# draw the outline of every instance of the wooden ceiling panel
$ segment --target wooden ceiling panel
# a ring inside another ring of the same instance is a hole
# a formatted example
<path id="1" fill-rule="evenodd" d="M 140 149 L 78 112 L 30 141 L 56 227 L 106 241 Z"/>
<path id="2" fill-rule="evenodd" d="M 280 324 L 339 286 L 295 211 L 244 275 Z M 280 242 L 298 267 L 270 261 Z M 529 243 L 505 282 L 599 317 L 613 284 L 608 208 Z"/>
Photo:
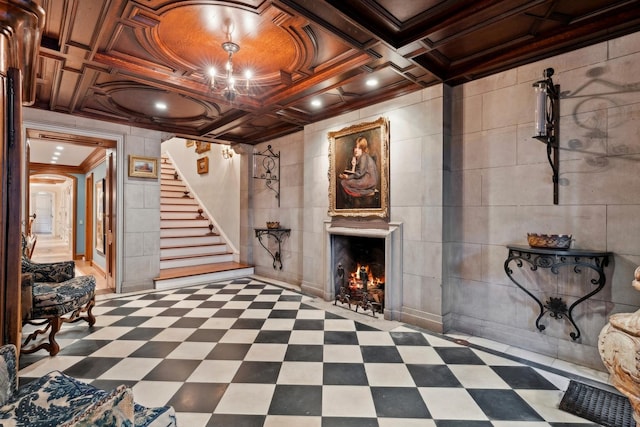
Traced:
<path id="1" fill-rule="evenodd" d="M 303 129 L 304 125 L 441 83 L 455 85 L 517 66 L 640 30 L 640 0 L 411 0 L 206 0 L 185 2 L 177 0 L 41 0 L 47 19 L 38 59 L 35 107 L 163 131 L 194 139 L 253 144 Z M 233 56 L 234 72 L 251 68 L 254 74 L 247 97 L 241 93 L 230 103 L 219 88 L 212 89 L 208 69 L 214 63 L 220 68 L 228 57 L 220 45 L 229 38 L 228 32 L 241 49 Z M 378 87 L 371 88 L 365 84 L 368 77 L 378 77 Z M 167 105 L 166 111 L 155 108 L 158 101 Z M 321 100 L 321 108 L 310 105 L 313 99 Z"/>

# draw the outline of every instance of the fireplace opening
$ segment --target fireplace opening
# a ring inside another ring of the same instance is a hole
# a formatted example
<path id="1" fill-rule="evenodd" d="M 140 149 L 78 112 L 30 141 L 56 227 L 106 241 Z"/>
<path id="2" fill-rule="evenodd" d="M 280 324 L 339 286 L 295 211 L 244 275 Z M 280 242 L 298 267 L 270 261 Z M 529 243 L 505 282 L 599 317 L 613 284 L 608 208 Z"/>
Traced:
<path id="1" fill-rule="evenodd" d="M 356 311 L 360 309 L 364 311 L 370 310 L 373 315 L 384 312 L 385 304 L 385 238 L 354 236 L 332 235 L 334 287 L 335 302 L 345 304 Z"/>

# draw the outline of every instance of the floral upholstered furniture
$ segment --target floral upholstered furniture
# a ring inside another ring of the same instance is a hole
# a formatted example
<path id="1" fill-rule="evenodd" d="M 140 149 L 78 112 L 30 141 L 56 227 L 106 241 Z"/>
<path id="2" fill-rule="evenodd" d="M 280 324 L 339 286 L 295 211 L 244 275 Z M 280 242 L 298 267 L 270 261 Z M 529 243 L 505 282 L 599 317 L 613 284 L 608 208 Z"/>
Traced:
<path id="1" fill-rule="evenodd" d="M 22 309 L 23 325 L 30 324 L 37 326 L 45 326 L 35 330 L 27 336 L 21 349 L 21 353 L 32 353 L 41 349 L 47 350 L 51 356 L 57 355 L 60 347 L 55 338 L 63 323 L 85 320 L 91 327 L 96 321 L 91 311 L 95 303 L 95 277 L 91 275 L 75 277 L 75 261 L 70 261 L 51 263 L 34 263 L 23 255 L 22 260 L 22 278 L 21 305 Z M 48 332 L 48 338 L 45 342 L 35 343 L 38 336 Z"/>
<path id="2" fill-rule="evenodd" d="M 122 385 L 109 392 L 97 388 L 89 384 L 77 380 L 59 371 L 53 371 L 21 387 L 18 387 L 17 368 L 17 354 L 15 346 L 10 344 L 0 347 L 0 426 L 52 427 L 87 426 L 123 426 L 176 427 L 177 423 L 174 409 L 169 406 L 154 408 L 147 408 L 134 402 L 132 390 Z"/>

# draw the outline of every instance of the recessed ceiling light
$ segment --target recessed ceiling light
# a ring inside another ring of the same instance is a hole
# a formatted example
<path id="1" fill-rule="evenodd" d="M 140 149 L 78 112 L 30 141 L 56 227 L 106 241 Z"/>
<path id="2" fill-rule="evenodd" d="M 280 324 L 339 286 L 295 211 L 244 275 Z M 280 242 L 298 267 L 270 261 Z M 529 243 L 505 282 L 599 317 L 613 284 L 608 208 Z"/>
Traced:
<path id="1" fill-rule="evenodd" d="M 52 160 L 57 160 L 60 158 L 58 156 L 54 156 L 53 155 Z"/>
<path id="2" fill-rule="evenodd" d="M 311 105 L 314 107 L 319 107 L 323 104 L 322 103 L 319 99 L 315 99 L 311 101 Z"/>
<path id="3" fill-rule="evenodd" d="M 55 160 L 51 160 L 50 163 L 54 164 L 57 163 Z"/>
<path id="4" fill-rule="evenodd" d="M 56 146 L 56 150 L 64 150 L 64 147 L 62 146 Z"/>
<path id="5" fill-rule="evenodd" d="M 155 107 L 159 110 L 166 110 L 167 108 L 167 104 L 163 102 L 156 102 Z"/>
<path id="6" fill-rule="evenodd" d="M 370 78 L 366 80 L 366 85 L 370 87 L 373 87 L 378 85 L 378 80 L 375 78 Z"/>
<path id="7" fill-rule="evenodd" d="M 59 156 L 61 153 L 58 151 L 57 151 L 52 154 L 55 156 Z"/>

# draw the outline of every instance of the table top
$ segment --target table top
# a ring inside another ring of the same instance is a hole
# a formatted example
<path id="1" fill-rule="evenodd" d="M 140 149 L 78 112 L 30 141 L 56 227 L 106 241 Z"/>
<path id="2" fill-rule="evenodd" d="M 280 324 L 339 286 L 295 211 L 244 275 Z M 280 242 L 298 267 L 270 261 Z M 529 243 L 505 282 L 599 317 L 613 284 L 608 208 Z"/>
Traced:
<path id="1" fill-rule="evenodd" d="M 506 245 L 510 250 L 514 250 L 523 252 L 532 253 L 543 255 L 586 256 L 598 256 L 596 257 L 608 256 L 612 254 L 611 252 L 593 250 L 579 249 L 571 249 L 539 248 L 526 245 Z"/>

